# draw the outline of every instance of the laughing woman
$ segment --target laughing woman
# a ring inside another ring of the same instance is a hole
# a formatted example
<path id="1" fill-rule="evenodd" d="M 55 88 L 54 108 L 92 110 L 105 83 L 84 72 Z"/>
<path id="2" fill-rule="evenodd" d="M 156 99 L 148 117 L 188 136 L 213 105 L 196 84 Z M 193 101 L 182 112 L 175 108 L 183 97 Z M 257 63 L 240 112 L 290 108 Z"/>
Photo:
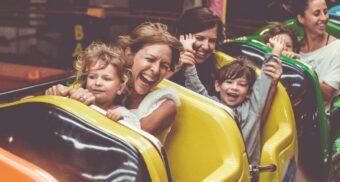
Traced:
<path id="1" fill-rule="evenodd" d="M 216 47 L 222 43 L 224 39 L 224 35 L 222 22 L 220 18 L 211 10 L 205 7 L 197 7 L 185 11 L 185 12 L 181 17 L 179 21 L 178 28 L 178 34 L 180 35 L 180 39 L 183 44 L 185 51 L 181 55 L 179 65 L 176 66 L 176 70 L 174 75 L 168 75 L 172 81 L 184 86 L 185 79 L 184 74 L 185 66 L 191 62 L 195 64 L 197 69 L 198 75 L 203 84 L 210 94 L 217 95 L 214 89 L 214 76 L 217 72 L 217 68 L 215 66 L 215 58 L 213 53 Z M 185 39 L 192 39 L 192 46 L 187 47 L 184 42 L 189 42 Z"/>
<path id="2" fill-rule="evenodd" d="M 118 38 L 117 45 L 121 47 L 125 52 L 126 60 L 132 63 L 132 79 L 134 87 L 133 92 L 128 98 L 126 106 L 132 112 L 140 119 L 142 129 L 158 137 L 163 143 L 176 114 L 176 106 L 180 104 L 179 99 L 174 89 L 168 87 L 155 90 L 153 89 L 163 80 L 170 70 L 173 70 L 179 59 L 180 51 L 183 49 L 181 43 L 167 31 L 166 25 L 159 23 L 145 23 L 138 26 L 129 36 L 121 36 Z"/>
<path id="3" fill-rule="evenodd" d="M 116 44 L 124 50 L 125 60 L 131 65 L 132 75 L 132 93 L 127 98 L 126 102 L 122 104 L 134 114 L 139 119 L 141 128 L 142 129 L 157 137 L 163 143 L 165 142 L 165 138 L 169 132 L 172 124 L 176 115 L 176 108 L 180 103 L 178 96 L 175 90 L 168 87 L 154 90 L 155 88 L 164 78 L 170 70 L 173 70 L 179 59 L 180 51 L 182 50 L 182 46 L 178 39 L 170 34 L 167 30 L 167 26 L 160 23 L 144 23 L 135 28 L 133 32 L 129 35 L 119 37 Z M 67 87 L 60 85 L 49 88 L 48 94 L 66 96 Z M 93 104 L 97 104 L 92 101 L 84 99 L 82 102 L 88 105 Z M 80 89 L 79 92 L 84 92 L 84 94 L 89 94 L 86 89 Z M 110 110 L 106 111 L 110 113 L 114 111 Z"/>
<path id="4" fill-rule="evenodd" d="M 316 72 L 318 76 L 322 93 L 326 107 L 326 110 L 329 110 L 331 100 L 335 95 L 339 94 L 340 86 L 340 41 L 326 32 L 326 25 L 329 19 L 327 11 L 327 6 L 325 0 L 299 0 L 297 1 L 293 1 L 293 11 L 295 12 L 298 23 L 302 25 L 304 29 L 304 37 L 301 43 L 300 52 L 301 60 L 306 63 L 312 66 L 312 67 Z"/>

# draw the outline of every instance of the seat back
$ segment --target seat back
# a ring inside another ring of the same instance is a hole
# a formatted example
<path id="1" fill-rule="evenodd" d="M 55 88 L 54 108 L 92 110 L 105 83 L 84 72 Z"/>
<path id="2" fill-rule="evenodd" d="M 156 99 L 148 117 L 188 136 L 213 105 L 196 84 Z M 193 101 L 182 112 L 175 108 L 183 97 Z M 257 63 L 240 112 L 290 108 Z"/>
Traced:
<path id="1" fill-rule="evenodd" d="M 273 101 L 269 115 L 265 124 L 263 127 L 261 137 L 261 146 L 262 144 L 261 153 L 261 166 L 265 166 L 273 164 L 277 166 L 277 170 L 273 172 L 264 172 L 260 174 L 260 181 L 280 181 L 287 177 L 295 176 L 295 174 L 290 174 L 288 166 L 296 167 L 297 153 L 297 136 L 295 126 L 295 122 L 293 113 L 290 101 L 286 91 L 284 87 L 279 83 L 278 85 L 277 92 Z M 217 60 L 219 63 L 223 62 L 227 63 L 231 61 L 230 57 L 224 53 L 219 51 L 215 53 Z"/>
<path id="2" fill-rule="evenodd" d="M 283 24 L 289 28 L 293 30 L 297 33 L 298 39 L 299 40 L 303 39 L 304 33 L 303 27 L 302 27 L 297 23 L 296 19 L 289 19 L 283 22 Z M 327 25 L 326 26 L 326 31 L 333 36 L 337 38 L 340 38 L 340 26 L 335 23 L 336 22 L 328 21 Z M 260 28 L 256 31 L 255 35 L 259 35 L 262 36 L 273 26 L 271 25 L 267 25 Z M 258 38 L 260 38 L 259 36 Z"/>
<path id="3" fill-rule="evenodd" d="M 167 80 L 161 83 L 160 87 L 171 86 L 175 88 L 180 95 L 181 105 L 177 109 L 177 114 L 176 119 L 165 143 L 171 173 L 173 181 L 233 181 L 249 181 L 249 176 L 248 163 L 244 145 L 240 132 L 232 116 L 221 107 L 224 107 L 215 102 Z"/>
<path id="4" fill-rule="evenodd" d="M 298 135 L 299 152 L 304 154 L 299 156 L 299 164 L 306 174 L 312 178 L 321 181 L 328 175 L 329 151 L 329 127 L 319 83 L 318 79 L 314 71 L 307 65 L 301 62 L 282 56 L 283 73 L 280 80 L 288 93 L 291 101 L 294 113 Z M 269 48 L 257 43 L 257 42 L 253 40 L 251 41 L 232 41 L 225 44 L 221 47 L 221 50 L 233 56 L 238 55 L 245 55 L 250 57 L 259 68 L 262 65 L 265 52 L 270 52 Z M 321 168 L 323 172 L 319 172 Z"/>
<path id="5" fill-rule="evenodd" d="M 110 120 L 104 116 L 85 105 L 71 99 L 54 96 L 40 96 L 3 105 L 0 105 L 0 118 L 7 118 L 0 121 L 0 146 L 15 155 L 40 167 L 61 181 L 82 181 L 105 180 L 110 181 L 118 178 L 123 179 L 137 181 L 168 181 L 168 177 L 166 167 L 160 153 L 155 146 L 142 136 L 126 127 Z"/>

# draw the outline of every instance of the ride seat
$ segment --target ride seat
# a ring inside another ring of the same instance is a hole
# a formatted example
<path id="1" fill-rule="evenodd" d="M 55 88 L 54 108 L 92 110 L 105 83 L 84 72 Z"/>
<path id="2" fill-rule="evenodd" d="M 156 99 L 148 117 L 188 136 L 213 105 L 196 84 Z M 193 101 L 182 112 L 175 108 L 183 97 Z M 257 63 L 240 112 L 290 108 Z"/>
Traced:
<path id="1" fill-rule="evenodd" d="M 271 109 L 266 122 L 262 128 L 261 139 L 261 166 L 266 166 L 275 165 L 277 169 L 272 172 L 266 172 L 260 173 L 260 181 L 280 181 L 285 178 L 284 174 L 288 171 L 288 165 L 292 171 L 295 171 L 293 167 L 294 167 L 297 159 L 297 136 L 296 132 L 294 115 L 288 95 L 284 87 L 279 83 L 277 88 L 277 92 L 273 101 Z M 217 51 L 215 54 L 217 61 L 220 65 L 224 63 L 225 64 L 233 60 L 231 57 L 222 52 Z"/>
<path id="2" fill-rule="evenodd" d="M 228 181 L 232 182 L 237 181 L 250 181 L 248 163 L 244 145 L 241 134 L 231 114 L 223 109 L 213 101 L 176 84 L 167 80 L 161 82 L 160 87 L 171 86 L 175 88 L 179 94 L 182 105 L 177 108 L 177 113 L 175 121 L 169 134 L 165 142 L 165 146 L 168 158 L 171 174 L 173 181 Z"/>
<path id="3" fill-rule="evenodd" d="M 54 96 L 41 96 L 30 98 L 0 106 L 0 115 L 3 119 L 0 123 L 0 147 L 43 169 L 61 181 L 82 181 L 105 180 L 110 181 L 117 178 L 126 179 L 134 179 L 134 181 L 162 181 L 161 169 L 157 175 L 153 175 L 156 171 L 148 170 L 148 166 L 153 165 L 148 162 L 149 158 L 143 158 L 145 154 L 140 152 L 142 151 L 150 155 L 155 152 L 148 152 L 150 148 L 155 148 L 148 143 L 144 145 L 143 150 L 136 149 L 140 146 L 132 145 L 124 134 L 129 136 L 133 141 L 138 141 L 140 136 L 126 128 L 114 122 L 83 104 L 71 99 Z M 158 160 L 157 156 L 153 156 L 153 160 Z"/>

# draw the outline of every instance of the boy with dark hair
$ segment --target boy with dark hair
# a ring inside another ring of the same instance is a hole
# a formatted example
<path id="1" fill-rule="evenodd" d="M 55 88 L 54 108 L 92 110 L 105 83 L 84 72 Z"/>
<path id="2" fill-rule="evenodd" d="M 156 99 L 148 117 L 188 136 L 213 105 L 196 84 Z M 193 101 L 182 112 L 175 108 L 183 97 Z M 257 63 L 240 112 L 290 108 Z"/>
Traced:
<path id="1" fill-rule="evenodd" d="M 194 64 L 192 64 L 188 61 L 185 67 L 185 86 L 190 89 L 198 93 L 230 107 L 235 113 L 235 117 L 239 123 L 243 134 L 249 158 L 250 164 L 257 166 L 260 164 L 260 141 L 261 119 L 266 104 L 271 104 L 273 98 L 269 96 L 274 89 L 275 92 L 277 84 L 282 73 L 282 68 L 281 61 L 279 57 L 283 49 L 283 42 L 271 40 L 274 46 L 273 50 L 273 54 L 266 54 L 261 73 L 257 79 L 256 78 L 255 70 L 247 62 L 246 58 L 240 57 L 219 69 L 218 73 L 215 80 L 215 89 L 218 93 L 219 97 L 209 95 L 206 89 L 202 84 L 197 75 L 197 72 Z M 184 42 L 183 45 L 187 45 Z"/>

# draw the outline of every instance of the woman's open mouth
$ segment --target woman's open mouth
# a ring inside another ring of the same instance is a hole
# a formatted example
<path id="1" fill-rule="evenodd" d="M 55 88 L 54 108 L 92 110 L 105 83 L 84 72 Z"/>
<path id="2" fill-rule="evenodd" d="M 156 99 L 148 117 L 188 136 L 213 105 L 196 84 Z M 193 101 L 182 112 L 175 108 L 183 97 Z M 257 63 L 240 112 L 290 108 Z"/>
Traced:
<path id="1" fill-rule="evenodd" d="M 144 73 L 141 73 L 139 77 L 142 82 L 149 86 L 151 86 L 155 84 L 158 80 L 157 78 L 153 78 L 150 76 Z"/>

